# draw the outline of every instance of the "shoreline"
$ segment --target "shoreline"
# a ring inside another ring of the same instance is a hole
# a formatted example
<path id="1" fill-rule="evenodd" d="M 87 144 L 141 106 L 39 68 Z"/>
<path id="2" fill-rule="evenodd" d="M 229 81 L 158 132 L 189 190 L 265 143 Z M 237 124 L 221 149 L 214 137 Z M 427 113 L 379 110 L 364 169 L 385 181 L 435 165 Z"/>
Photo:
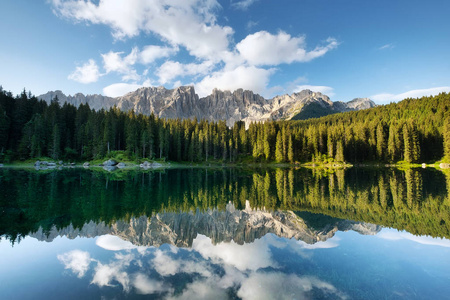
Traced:
<path id="1" fill-rule="evenodd" d="M 79 168 L 88 169 L 102 169 L 107 171 L 122 170 L 133 170 L 137 169 L 146 170 L 153 170 L 175 168 L 267 168 L 305 168 L 312 169 L 335 170 L 353 168 L 395 168 L 400 169 L 423 168 L 432 168 L 440 170 L 445 170 L 450 168 L 450 164 L 439 162 L 416 164 L 411 164 L 402 162 L 390 163 L 377 162 L 352 164 L 348 163 L 339 163 L 335 162 L 329 163 L 317 163 L 313 162 L 299 163 L 277 163 L 273 162 L 249 163 L 244 163 L 240 162 L 234 163 L 226 163 L 214 161 L 210 162 L 198 162 L 194 163 L 186 162 L 158 161 L 159 160 L 145 161 L 147 165 L 143 166 L 143 163 L 138 162 L 124 161 L 111 165 L 105 165 L 97 160 L 81 163 L 70 163 L 66 162 L 60 163 L 49 160 L 50 165 L 37 166 L 36 162 L 40 160 L 32 161 L 29 160 L 25 162 L 20 162 L 4 163 L 0 164 L 0 168 L 23 169 L 48 170 L 55 170 Z M 114 170 L 107 170 L 111 168 Z"/>

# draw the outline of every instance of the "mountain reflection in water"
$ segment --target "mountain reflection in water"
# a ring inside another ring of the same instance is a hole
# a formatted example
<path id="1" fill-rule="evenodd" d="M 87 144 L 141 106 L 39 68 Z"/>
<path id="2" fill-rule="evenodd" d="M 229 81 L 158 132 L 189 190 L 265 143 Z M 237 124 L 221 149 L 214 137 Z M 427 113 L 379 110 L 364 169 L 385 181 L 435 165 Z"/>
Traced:
<path id="1" fill-rule="evenodd" d="M 0 234 L 4 240 L 0 242 L 1 262 L 0 280 L 5 283 L 0 289 L 7 299 L 38 298 L 62 298 L 71 295 L 75 298 L 138 298 L 143 295 L 150 298 L 179 299 L 378 299 L 382 298 L 405 299 L 444 299 L 450 292 L 448 273 L 450 252 L 449 230 L 450 210 L 446 174 L 433 170 L 353 169 L 331 173 L 300 169 L 260 169 L 252 170 L 230 169 L 187 169 L 143 172 L 117 170 L 112 173 L 83 170 L 39 171 L 0 169 Z M 47 269 L 46 282 L 53 283 L 49 291 L 39 279 L 43 267 Z"/>

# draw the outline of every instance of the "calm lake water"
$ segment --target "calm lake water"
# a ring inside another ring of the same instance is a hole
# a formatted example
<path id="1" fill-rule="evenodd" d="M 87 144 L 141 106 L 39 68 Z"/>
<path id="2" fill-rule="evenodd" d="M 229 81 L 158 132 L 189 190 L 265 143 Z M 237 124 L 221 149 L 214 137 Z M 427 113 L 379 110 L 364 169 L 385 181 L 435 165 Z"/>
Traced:
<path id="1" fill-rule="evenodd" d="M 162 299 L 450 299 L 450 198 L 448 192 L 450 181 L 442 172 L 428 169 L 407 170 L 355 168 L 328 173 L 302 169 L 171 169 L 160 171 L 122 171 L 106 172 L 77 169 L 47 171 L 21 170 L 2 168 L 0 175 L 0 299 L 118 299 L 139 298 Z"/>

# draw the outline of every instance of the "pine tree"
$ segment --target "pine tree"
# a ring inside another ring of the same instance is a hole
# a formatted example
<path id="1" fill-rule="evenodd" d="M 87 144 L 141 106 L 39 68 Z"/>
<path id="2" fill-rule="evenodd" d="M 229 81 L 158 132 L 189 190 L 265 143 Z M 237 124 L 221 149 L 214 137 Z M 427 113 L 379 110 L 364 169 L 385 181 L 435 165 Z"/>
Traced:
<path id="1" fill-rule="evenodd" d="M 446 162 L 450 162 L 450 118 L 448 117 L 447 117 L 444 122 L 443 131 L 443 137 L 444 159 Z"/>
<path id="2" fill-rule="evenodd" d="M 343 162 L 345 161 L 344 157 L 344 153 L 343 144 L 341 140 L 338 140 L 336 144 L 336 151 L 335 160 L 339 162 Z"/>
<path id="3" fill-rule="evenodd" d="M 288 155 L 288 160 L 290 163 L 294 163 L 294 149 L 292 135 L 289 135 L 288 142 L 288 150 L 287 157 Z"/>
<path id="4" fill-rule="evenodd" d="M 386 146 L 384 132 L 384 128 L 382 124 L 378 124 L 376 131 L 377 151 L 377 156 L 378 160 L 384 161 L 385 157 L 384 153 L 385 151 Z"/>
<path id="5" fill-rule="evenodd" d="M 52 131 L 52 140 L 51 153 L 51 157 L 55 160 L 57 160 L 59 158 L 60 154 L 60 149 L 61 139 L 60 130 L 58 124 L 55 124 Z"/>
<path id="6" fill-rule="evenodd" d="M 282 133 L 279 131 L 278 131 L 276 139 L 275 152 L 275 160 L 278 162 L 283 162 L 284 159 L 283 154 L 283 150 Z"/>

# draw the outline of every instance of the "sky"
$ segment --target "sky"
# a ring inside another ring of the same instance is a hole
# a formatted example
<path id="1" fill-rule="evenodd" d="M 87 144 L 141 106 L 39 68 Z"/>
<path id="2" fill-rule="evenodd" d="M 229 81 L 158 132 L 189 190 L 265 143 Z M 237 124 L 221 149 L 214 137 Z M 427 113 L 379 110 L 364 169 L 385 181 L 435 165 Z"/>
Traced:
<path id="1" fill-rule="evenodd" d="M 346 0 L 78 0 L 1 0 L 0 5 L 0 85 L 6 90 L 18 95 L 24 88 L 36 96 L 48 91 L 61 90 L 67 95 L 77 93 L 119 96 L 143 86 L 163 86 L 169 89 L 183 85 L 193 85 L 200 97 L 208 95 L 215 88 L 232 91 L 241 88 L 251 90 L 267 98 L 308 89 L 326 94 L 334 101 L 348 101 L 358 97 L 369 97 L 378 104 L 400 101 L 404 98 L 438 94 L 443 91 L 450 92 L 450 0 L 380 0 L 376 1 Z"/>

